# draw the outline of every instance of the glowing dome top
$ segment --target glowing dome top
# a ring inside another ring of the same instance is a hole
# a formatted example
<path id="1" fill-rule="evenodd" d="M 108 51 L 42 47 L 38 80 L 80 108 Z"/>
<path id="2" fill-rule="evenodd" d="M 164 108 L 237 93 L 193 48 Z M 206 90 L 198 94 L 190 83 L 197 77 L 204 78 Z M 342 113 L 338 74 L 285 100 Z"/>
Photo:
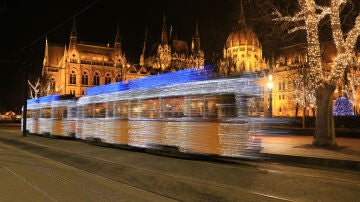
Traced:
<path id="1" fill-rule="evenodd" d="M 229 34 L 229 35 L 226 42 L 226 48 L 230 48 L 235 46 L 246 45 L 250 46 L 261 47 L 261 45 L 257 36 L 256 33 L 245 25 L 240 25 L 239 27 Z"/>
<path id="2" fill-rule="evenodd" d="M 245 20 L 245 13 L 244 13 L 242 1 L 241 2 L 241 6 L 239 23 L 235 30 L 230 33 L 227 39 L 225 46 L 226 49 L 238 46 L 246 45 L 247 46 L 254 46 L 261 49 L 261 45 L 257 36 L 255 32 L 246 25 Z"/>

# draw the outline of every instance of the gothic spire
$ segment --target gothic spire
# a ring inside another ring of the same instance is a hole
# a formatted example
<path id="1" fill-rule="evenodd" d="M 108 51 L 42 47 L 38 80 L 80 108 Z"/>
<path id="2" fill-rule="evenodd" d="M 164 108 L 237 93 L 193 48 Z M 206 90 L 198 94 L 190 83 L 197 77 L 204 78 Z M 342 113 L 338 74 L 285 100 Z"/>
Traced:
<path id="1" fill-rule="evenodd" d="M 196 21 L 195 27 L 195 31 L 194 35 L 192 39 L 191 49 L 193 53 L 198 53 L 200 50 L 200 36 L 198 28 L 198 21 Z"/>
<path id="2" fill-rule="evenodd" d="M 240 17 L 239 21 L 238 21 L 240 26 L 245 26 L 246 25 L 245 16 L 244 9 L 243 8 L 243 4 L 242 0 L 241 0 L 240 7 Z"/>
<path id="3" fill-rule="evenodd" d="M 195 37 L 200 37 L 198 27 L 198 21 L 196 21 L 195 33 Z"/>
<path id="4" fill-rule="evenodd" d="M 147 27 L 146 25 L 145 31 L 144 42 L 143 46 L 142 55 L 146 54 L 145 53 L 146 46 L 147 36 Z"/>
<path id="5" fill-rule="evenodd" d="M 49 66 L 49 61 L 48 46 L 48 42 L 47 37 L 46 35 L 45 46 L 45 55 L 43 61 L 43 65 L 42 74 L 43 76 L 46 72 L 46 67 Z"/>
<path id="6" fill-rule="evenodd" d="M 76 23 L 76 19 L 74 17 L 73 22 L 73 24 L 70 36 L 73 37 L 77 37 Z"/>
<path id="7" fill-rule="evenodd" d="M 69 50 L 70 48 L 74 49 L 76 48 L 77 40 L 77 35 L 76 24 L 76 20 L 75 17 L 73 21 L 73 25 L 70 35 L 70 39 Z"/>
<path id="8" fill-rule="evenodd" d="M 145 32 L 144 41 L 142 53 L 140 56 L 140 63 L 139 63 L 142 68 L 144 68 L 145 64 L 145 52 L 146 48 L 147 34 L 147 25 L 145 28 Z"/>
<path id="9" fill-rule="evenodd" d="M 115 40 L 114 48 L 121 48 L 121 41 L 119 29 L 119 25 L 117 25 L 117 28 Z"/>
<path id="10" fill-rule="evenodd" d="M 167 30 L 166 23 L 166 18 L 164 14 L 163 19 L 163 24 L 162 28 L 161 41 L 163 44 L 167 44 L 168 42 Z"/>

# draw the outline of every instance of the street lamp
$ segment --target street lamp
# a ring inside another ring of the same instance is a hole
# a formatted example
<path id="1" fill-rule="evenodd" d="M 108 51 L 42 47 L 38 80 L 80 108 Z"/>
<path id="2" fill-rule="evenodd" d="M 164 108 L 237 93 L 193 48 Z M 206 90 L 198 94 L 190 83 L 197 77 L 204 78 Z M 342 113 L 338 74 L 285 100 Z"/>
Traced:
<path id="1" fill-rule="evenodd" d="M 270 74 L 268 78 L 268 82 L 267 84 L 269 92 L 269 100 L 268 115 L 270 117 L 272 117 L 272 90 L 273 86 L 272 79 L 273 78 L 271 74 Z"/>

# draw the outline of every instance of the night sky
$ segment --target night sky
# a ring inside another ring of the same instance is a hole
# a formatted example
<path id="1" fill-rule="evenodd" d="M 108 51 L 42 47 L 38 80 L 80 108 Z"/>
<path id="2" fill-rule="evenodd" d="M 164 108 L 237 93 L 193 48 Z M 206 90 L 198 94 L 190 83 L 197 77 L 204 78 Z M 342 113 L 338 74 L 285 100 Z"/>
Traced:
<path id="1" fill-rule="evenodd" d="M 132 63 L 138 63 L 143 44 L 145 28 L 147 25 L 148 33 L 148 44 L 159 42 L 163 16 L 166 15 L 167 25 L 173 26 L 173 35 L 180 39 L 190 42 L 194 32 L 196 20 L 198 22 L 202 48 L 205 53 L 205 63 L 210 64 L 213 58 L 220 57 L 227 37 L 236 25 L 240 17 L 240 0 L 181 0 L 177 1 L 169 0 L 134 0 L 130 1 L 118 0 L 67 0 L 57 1 L 39 0 L 35 1 L 23 0 L 0 0 L 0 22 L 1 26 L 0 39 L 0 108 L 0 113 L 6 110 L 20 110 L 22 105 L 24 84 L 24 72 L 27 67 L 29 71 L 29 78 L 34 81 L 40 75 L 44 53 L 45 35 L 50 43 L 68 44 L 69 36 L 75 15 L 79 41 L 113 44 L 117 25 L 119 25 L 123 51 L 125 52 L 128 61 Z M 263 56 L 269 57 L 292 38 L 297 42 L 304 42 L 304 33 L 296 33 L 290 37 L 283 31 L 279 31 L 271 20 L 270 14 L 273 7 L 282 8 L 291 13 L 297 8 L 296 1 L 278 0 L 242 0 L 246 16 L 246 23 L 253 28 L 258 35 L 263 47 Z M 295 43 L 293 39 L 291 43 Z"/>

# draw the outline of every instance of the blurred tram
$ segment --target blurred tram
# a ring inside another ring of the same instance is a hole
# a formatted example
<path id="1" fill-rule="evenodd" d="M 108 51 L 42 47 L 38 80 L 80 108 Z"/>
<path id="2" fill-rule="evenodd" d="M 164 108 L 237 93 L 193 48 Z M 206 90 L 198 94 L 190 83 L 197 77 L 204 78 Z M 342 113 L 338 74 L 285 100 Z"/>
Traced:
<path id="1" fill-rule="evenodd" d="M 42 97 L 28 100 L 27 113 L 27 117 L 26 126 L 29 133 L 42 135 L 65 136 L 72 137 L 75 135 L 76 113 L 76 100 L 67 96 L 52 95 Z"/>
<path id="2" fill-rule="evenodd" d="M 28 101 L 27 99 L 27 103 L 26 122 L 26 127 L 27 131 L 31 134 L 38 134 L 39 132 L 38 122 L 39 110 L 39 100 L 37 99 L 29 99 Z M 23 112 L 23 116 L 22 123 L 25 116 L 24 115 L 25 112 Z M 23 124 L 21 124 L 21 129 L 23 132 Z"/>
<path id="3" fill-rule="evenodd" d="M 165 147 L 177 147 L 180 152 L 226 156 L 238 156 L 251 152 L 257 152 L 261 150 L 261 140 L 256 137 L 256 132 L 261 130 L 263 125 L 269 121 L 264 117 L 263 92 L 256 78 L 213 78 L 213 67 L 206 66 L 202 68 L 190 69 L 132 80 L 125 83 L 121 82 L 88 88 L 83 96 L 76 101 L 72 100 L 61 100 L 57 98 L 55 100 L 40 98 L 38 103 L 29 104 L 28 111 L 27 127 L 31 133 L 48 133 L 56 135 L 66 135 L 75 134 L 76 138 L 87 140 L 95 139 L 105 143 L 127 145 L 135 147 L 160 149 Z"/>

